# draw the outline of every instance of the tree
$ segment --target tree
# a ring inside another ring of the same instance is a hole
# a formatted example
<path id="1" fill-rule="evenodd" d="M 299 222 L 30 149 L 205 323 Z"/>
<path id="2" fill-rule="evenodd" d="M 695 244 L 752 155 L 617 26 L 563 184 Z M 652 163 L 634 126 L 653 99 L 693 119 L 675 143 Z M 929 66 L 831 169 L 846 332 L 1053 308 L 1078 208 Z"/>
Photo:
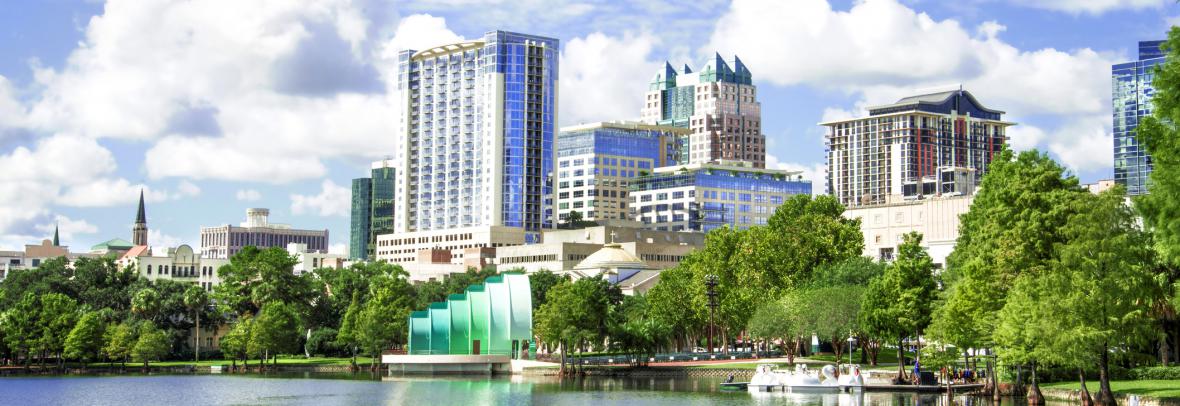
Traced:
<path id="1" fill-rule="evenodd" d="M 359 345 L 358 321 L 362 307 L 360 303 L 360 297 L 361 293 L 353 291 L 352 301 L 344 315 L 340 325 L 341 326 L 336 336 L 337 343 L 347 349 L 351 358 L 350 365 L 353 370 L 357 369 L 356 360 L 357 352 Z"/>
<path id="2" fill-rule="evenodd" d="M 1055 277 L 1046 298 L 1062 310 L 1049 314 L 1062 342 L 1054 352 L 1070 365 L 1077 367 L 1096 364 L 1099 370 L 1100 390 L 1095 400 L 1098 405 L 1116 405 L 1110 386 L 1110 354 L 1127 354 L 1131 346 L 1155 337 L 1151 306 L 1164 296 L 1164 290 L 1156 277 L 1149 236 L 1138 228 L 1134 211 L 1123 203 L 1124 192 L 1120 186 L 1096 196 L 1087 196 L 1074 202 L 1076 214 L 1072 216 L 1063 231 L 1068 241 L 1058 246 L 1059 259 L 1054 261 L 1048 274 Z"/>
<path id="3" fill-rule="evenodd" d="M 813 288 L 820 288 L 838 286 L 854 286 L 867 287 L 871 280 L 884 273 L 886 264 L 865 256 L 854 256 L 840 261 L 826 264 L 821 266 L 812 274 L 812 279 L 806 285 Z"/>
<path id="4" fill-rule="evenodd" d="M 169 352 L 170 338 L 166 332 L 158 328 L 150 321 L 143 321 L 139 328 L 139 335 L 131 351 L 131 356 L 134 361 L 143 363 L 144 370 L 147 371 L 150 361 L 157 361 L 163 359 Z"/>
<path id="5" fill-rule="evenodd" d="M 116 325 L 107 328 L 104 337 L 104 344 L 102 352 L 105 357 L 112 362 L 119 360 L 124 367 L 127 360 L 131 355 L 132 350 L 137 342 L 137 337 L 135 328 L 129 321 L 125 321 Z"/>
<path id="6" fill-rule="evenodd" d="M 845 285 L 816 288 L 805 290 L 799 293 L 803 298 L 801 310 L 804 318 L 810 322 L 812 331 L 820 337 L 831 341 L 834 354 L 838 362 L 843 354 L 845 340 L 855 331 L 859 329 L 859 314 L 861 310 L 861 303 L 865 288 Z"/>
<path id="7" fill-rule="evenodd" d="M 194 360 L 199 362 L 200 350 L 200 320 L 209 301 L 207 293 L 201 286 L 196 285 L 192 285 L 185 291 L 183 299 L 185 304 L 192 312 L 195 325 Z"/>
<path id="8" fill-rule="evenodd" d="M 275 301 L 266 304 L 254 320 L 249 341 L 253 349 L 248 352 L 260 355 L 264 363 L 273 355 L 281 353 L 290 353 L 296 351 L 299 347 L 301 337 L 300 333 L 301 329 L 298 315 L 293 305 L 279 301 Z"/>
<path id="9" fill-rule="evenodd" d="M 402 272 L 396 275 L 378 277 L 371 282 L 369 299 L 357 317 L 356 341 L 366 350 L 372 358 L 370 368 L 375 371 L 383 351 L 391 346 L 406 343 L 408 329 L 407 322 L 413 303 L 413 289 L 407 280 L 407 274 Z"/>
<path id="10" fill-rule="evenodd" d="M 561 283 L 550 290 L 547 300 L 535 317 L 537 326 L 535 332 L 543 341 L 560 343 L 562 350 L 562 371 L 564 374 L 565 356 L 573 347 L 580 352 L 593 343 L 601 343 L 607 336 L 609 310 L 612 305 L 622 302 L 621 294 L 617 294 L 617 288 L 601 277 L 588 277 L 569 283 Z"/>
<path id="11" fill-rule="evenodd" d="M 28 292 L 3 313 L 3 321 L 0 326 L 4 331 L 4 336 L 7 346 L 16 354 L 23 354 L 26 368 L 30 365 L 33 353 L 37 347 L 37 343 L 40 332 L 39 311 L 39 300 L 35 293 Z"/>
<path id="12" fill-rule="evenodd" d="M 160 302 L 160 295 L 156 290 L 149 288 L 143 288 L 136 292 L 132 299 L 131 307 L 131 311 L 146 320 L 153 320 L 156 315 L 159 314 Z"/>
<path id="13" fill-rule="evenodd" d="M 236 369 L 236 359 L 242 359 L 244 363 L 248 368 L 248 361 L 251 354 L 249 351 L 251 349 L 250 340 L 252 336 L 253 324 L 253 318 L 251 314 L 246 314 L 239 317 L 228 332 L 222 338 L 220 342 L 220 348 L 225 355 L 231 358 L 232 362 L 232 368 Z"/>
<path id="14" fill-rule="evenodd" d="M 543 269 L 537 272 L 532 273 L 528 275 L 532 292 L 532 302 L 533 310 L 537 311 L 546 301 L 547 294 L 551 288 L 561 283 L 569 281 L 569 277 L 564 275 L 558 275 L 548 270 Z"/>
<path id="15" fill-rule="evenodd" d="M 95 359 L 99 356 L 103 346 L 104 326 L 100 316 L 97 312 L 91 311 L 83 314 L 67 336 L 65 343 L 64 357 L 78 360 L 85 363 Z"/>
<path id="16" fill-rule="evenodd" d="M 668 340 L 671 327 L 652 316 L 645 296 L 641 295 L 625 296 L 621 303 L 612 307 L 610 313 L 610 338 L 614 349 L 636 354 L 635 361 L 637 365 L 646 365 L 648 359 L 652 357 Z"/>
<path id="17" fill-rule="evenodd" d="M 863 324 L 866 330 L 876 335 L 896 338 L 898 346 L 899 381 L 904 381 L 904 339 L 908 336 L 918 337 L 922 330 L 929 325 L 931 309 L 937 288 L 933 275 L 933 263 L 930 257 L 921 246 L 922 235 L 912 231 L 903 237 L 903 242 L 898 248 L 899 254 L 896 260 L 887 266 L 884 274 L 871 282 L 865 294 L 865 299 L 862 303 Z"/>
<path id="18" fill-rule="evenodd" d="M 800 311 L 802 307 L 801 296 L 792 291 L 778 300 L 766 302 L 758 308 L 750 318 L 748 326 L 748 331 L 753 338 L 769 341 L 778 341 L 781 350 L 786 357 L 789 363 L 793 363 L 795 357 L 798 353 L 801 338 L 810 331 L 810 322 L 804 318 Z"/>
<path id="19" fill-rule="evenodd" d="M 705 322 L 699 309 L 703 307 L 703 297 L 692 293 L 700 283 L 691 279 L 695 276 L 687 267 L 680 266 L 660 272 L 660 282 L 647 292 L 647 301 L 649 310 L 652 317 L 662 324 L 670 327 L 669 334 L 677 347 L 677 351 L 681 351 L 688 342 L 687 337 L 703 329 Z"/>
<path id="20" fill-rule="evenodd" d="M 1031 368 L 1032 386 L 1027 398 L 1031 404 L 1043 404 L 1044 398 L 1040 390 L 1037 373 L 1039 361 L 1049 359 L 1053 356 L 1052 341 L 1051 337 L 1056 334 L 1051 315 L 1057 308 L 1056 303 L 1044 299 L 1058 286 L 1052 286 L 1049 279 L 1029 273 L 1018 276 L 1008 294 L 1004 306 L 998 312 L 998 322 L 992 334 L 998 355 L 1013 365 L 1027 365 Z"/>
<path id="21" fill-rule="evenodd" d="M 77 303 L 71 298 L 61 293 L 49 293 L 41 297 L 38 321 L 40 328 L 38 346 L 42 352 L 57 354 L 60 367 L 64 369 L 64 360 L 61 356 L 65 348 L 66 339 L 78 319 Z"/>
<path id="22" fill-rule="evenodd" d="M 955 249 L 948 258 L 948 269 L 941 275 L 948 288 L 933 323 L 937 339 L 951 342 L 962 348 L 990 348 L 992 332 L 996 330 L 997 317 L 1016 278 L 1023 273 L 1035 273 L 1046 268 L 1054 255 L 1054 245 L 1064 241 L 1060 231 L 1071 214 L 1068 202 L 1087 192 L 1080 188 L 1075 177 L 1067 176 L 1066 170 L 1044 154 L 1036 151 L 1026 151 L 1016 155 L 1006 147 L 995 155 L 968 212 L 961 216 L 959 237 Z"/>
<path id="23" fill-rule="evenodd" d="M 247 246 L 232 257 L 229 264 L 224 265 L 217 270 L 221 283 L 216 287 L 213 295 L 218 304 L 237 314 L 258 314 L 263 306 L 272 302 L 299 304 L 301 311 L 317 294 L 311 281 L 313 273 L 305 277 L 294 274 L 293 270 L 298 261 L 283 249 L 278 247 L 263 249 Z"/>

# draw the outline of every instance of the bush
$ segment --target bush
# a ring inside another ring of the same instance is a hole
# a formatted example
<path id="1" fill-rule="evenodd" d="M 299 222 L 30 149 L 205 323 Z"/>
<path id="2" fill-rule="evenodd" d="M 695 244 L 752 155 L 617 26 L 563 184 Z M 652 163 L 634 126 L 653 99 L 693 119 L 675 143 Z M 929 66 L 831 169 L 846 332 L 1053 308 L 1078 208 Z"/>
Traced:
<path id="1" fill-rule="evenodd" d="M 1167 367 L 1159 366 L 1153 367 L 1141 367 L 1130 369 L 1130 378 L 1137 380 L 1180 380 L 1180 366 L 1171 366 Z"/>

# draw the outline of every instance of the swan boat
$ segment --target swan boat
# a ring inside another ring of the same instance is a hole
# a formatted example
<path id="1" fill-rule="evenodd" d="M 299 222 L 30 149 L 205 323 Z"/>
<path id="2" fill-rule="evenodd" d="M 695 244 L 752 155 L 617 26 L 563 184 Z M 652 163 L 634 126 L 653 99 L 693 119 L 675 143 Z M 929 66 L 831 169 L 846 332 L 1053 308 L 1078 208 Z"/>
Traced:
<path id="1" fill-rule="evenodd" d="M 768 364 L 762 364 L 757 367 L 755 374 L 747 385 L 747 390 L 751 392 L 826 393 L 834 393 L 850 391 L 861 391 L 864 387 L 864 379 L 856 365 L 849 366 L 849 372 L 838 377 L 835 376 L 836 368 L 831 365 L 825 365 L 819 372 L 818 376 L 814 373 L 804 364 L 797 364 L 794 371 L 780 371 L 774 369 L 774 365 Z"/>

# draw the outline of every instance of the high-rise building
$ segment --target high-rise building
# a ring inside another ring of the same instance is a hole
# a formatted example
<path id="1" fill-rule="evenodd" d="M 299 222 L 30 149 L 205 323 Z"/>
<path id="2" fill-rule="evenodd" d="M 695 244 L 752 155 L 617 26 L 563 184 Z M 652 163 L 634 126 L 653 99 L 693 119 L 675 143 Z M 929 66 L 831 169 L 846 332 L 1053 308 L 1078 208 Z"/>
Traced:
<path id="1" fill-rule="evenodd" d="M 1004 112 L 983 107 L 969 92 L 959 89 L 904 98 L 895 103 L 869 108 L 869 116 L 821 123 L 829 129 L 826 138 L 828 192 L 849 208 L 882 204 L 931 196 L 970 194 L 985 172 L 994 155 L 1007 141 L 1006 128 L 1015 124 L 1001 120 Z"/>
<path id="2" fill-rule="evenodd" d="M 133 235 L 132 244 L 139 246 L 144 246 L 148 245 L 148 231 L 146 219 L 143 190 L 141 190 L 138 206 L 137 214 L 135 223 L 133 227 Z"/>
<path id="3" fill-rule="evenodd" d="M 570 213 L 579 212 L 584 220 L 617 219 L 629 219 L 628 202 L 628 182 L 635 177 L 650 174 L 654 168 L 677 164 L 690 130 L 679 127 L 623 122 L 602 122 L 562 128 L 556 140 L 557 160 L 557 209 L 558 225 L 566 221 Z"/>
<path id="4" fill-rule="evenodd" d="M 368 259 L 368 248 L 371 234 L 372 196 L 372 178 L 365 177 L 352 179 L 349 254 L 350 259 L 363 260 Z"/>
<path id="5" fill-rule="evenodd" d="M 352 188 L 349 258 L 362 260 L 373 259 L 377 235 L 393 233 L 394 197 L 394 171 L 387 159 L 372 163 L 370 177 L 353 179 Z"/>
<path id="6" fill-rule="evenodd" d="M 288 225 L 268 222 L 269 210 L 265 208 L 249 208 L 247 212 L 247 221 L 237 226 L 227 224 L 213 227 L 201 227 L 200 234 L 203 258 L 222 259 L 230 258 L 246 246 L 253 246 L 261 248 L 278 247 L 286 248 L 289 243 L 305 244 L 308 251 L 316 252 L 328 252 L 328 230 L 307 230 L 295 229 Z"/>
<path id="7" fill-rule="evenodd" d="M 1135 137 L 1135 130 L 1140 119 L 1151 114 L 1153 109 L 1151 101 L 1154 90 L 1152 84 L 1155 66 L 1165 62 L 1167 56 L 1160 48 L 1163 41 L 1140 41 L 1138 49 L 1138 60 L 1112 66 L 1113 136 L 1114 181 L 1124 186 L 1130 195 L 1140 195 L 1148 192 L 1152 167 L 1151 157 Z"/>
<path id="8" fill-rule="evenodd" d="M 644 122 L 689 128 L 691 132 L 688 145 L 687 163 L 717 163 L 722 160 L 751 162 L 756 169 L 765 167 L 765 137 L 762 132 L 760 106 L 750 72 L 738 57 L 728 62 L 717 53 L 699 71 L 694 72 L 686 65 L 678 71 L 668 63 L 653 79 L 646 94 L 642 117 Z"/>
<path id="9" fill-rule="evenodd" d="M 407 242 L 409 246 L 379 247 L 377 257 L 384 260 L 381 251 L 415 251 L 435 246 L 428 241 L 441 236 L 487 236 L 491 228 L 519 229 L 507 243 L 537 243 L 541 230 L 552 225 L 553 144 L 557 119 L 558 39 L 494 30 L 481 39 L 439 46 L 421 51 L 410 50 L 399 52 L 397 86 L 405 100 L 391 163 L 396 175 L 393 230 L 398 238 L 386 241 Z M 463 240 L 449 246 L 486 247 L 494 243 L 483 240 Z M 456 251 L 455 261 L 461 261 L 462 251 Z"/>
<path id="10" fill-rule="evenodd" d="M 645 228 L 662 231 L 694 231 L 707 232 L 722 226 L 744 229 L 759 225 L 764 225 L 777 208 L 794 194 L 812 194 L 811 182 L 802 180 L 799 176 L 800 172 L 753 168 L 749 162 L 723 162 L 719 164 L 689 164 L 658 168 L 650 175 L 633 179 L 630 184 L 631 203 L 634 219 L 643 223 Z"/>

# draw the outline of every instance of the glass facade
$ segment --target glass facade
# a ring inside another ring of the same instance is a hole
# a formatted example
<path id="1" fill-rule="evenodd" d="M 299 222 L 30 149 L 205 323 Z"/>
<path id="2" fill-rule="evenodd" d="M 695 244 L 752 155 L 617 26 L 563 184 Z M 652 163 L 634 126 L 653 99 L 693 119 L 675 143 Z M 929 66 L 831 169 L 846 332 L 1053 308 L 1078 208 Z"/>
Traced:
<path id="1" fill-rule="evenodd" d="M 811 182 L 793 178 L 785 173 L 777 173 L 748 168 L 714 167 L 708 167 L 663 172 L 639 178 L 631 182 L 630 191 L 635 201 L 633 205 L 635 219 L 644 223 L 647 228 L 664 231 L 707 231 L 726 226 L 742 229 L 765 224 L 776 208 L 794 194 L 810 194 L 812 190 Z"/>
<path id="2" fill-rule="evenodd" d="M 1151 158 L 1137 140 L 1135 130 L 1141 118 L 1152 113 L 1151 99 L 1153 94 L 1152 80 L 1155 66 L 1164 62 L 1166 58 L 1160 47 L 1162 41 L 1140 41 L 1139 46 L 1139 57 L 1137 61 L 1112 65 L 1112 78 L 1114 179 L 1116 183 L 1124 186 L 1130 195 L 1138 195 L 1148 193 L 1152 165 Z"/>
<path id="3" fill-rule="evenodd" d="M 399 206 L 393 218 L 396 231 L 410 232 L 499 225 L 526 229 L 526 239 L 537 241 L 551 214 L 552 174 L 553 166 L 559 43 L 557 39 L 493 30 L 480 40 L 447 45 L 420 52 L 409 50 L 399 54 L 398 88 L 407 95 L 408 114 L 400 124 L 407 136 L 400 140 L 394 166 L 407 172 L 398 179 L 399 190 L 395 204 Z"/>
<path id="4" fill-rule="evenodd" d="M 370 220 L 370 231 L 366 245 L 366 258 L 375 258 L 375 248 L 378 235 L 394 233 L 394 229 L 395 169 L 383 166 L 371 169 L 371 190 L 370 205 L 371 209 Z"/>
<path id="5" fill-rule="evenodd" d="M 371 189 L 372 183 L 370 178 L 358 178 L 352 180 L 351 213 L 350 226 L 349 255 L 350 259 L 364 260 L 368 259 L 368 247 L 370 242 L 371 228 L 370 218 L 371 212 Z"/>

